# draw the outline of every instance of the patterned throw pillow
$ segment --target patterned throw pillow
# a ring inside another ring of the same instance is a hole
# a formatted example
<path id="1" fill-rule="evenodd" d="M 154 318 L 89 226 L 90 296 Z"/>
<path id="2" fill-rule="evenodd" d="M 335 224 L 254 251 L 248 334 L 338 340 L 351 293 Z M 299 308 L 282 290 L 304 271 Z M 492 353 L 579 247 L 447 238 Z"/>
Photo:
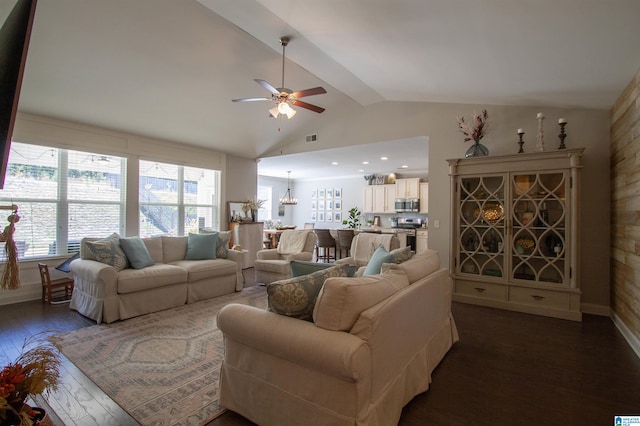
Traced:
<path id="1" fill-rule="evenodd" d="M 87 241 L 86 244 L 89 249 L 95 257 L 97 261 L 114 267 L 117 271 L 121 271 L 129 266 L 127 258 L 119 243 L 120 238 L 118 234 L 114 233 L 109 237 L 91 242 Z"/>
<path id="2" fill-rule="evenodd" d="M 283 315 L 309 321 L 313 321 L 313 312 L 318 295 L 326 279 L 330 277 L 346 277 L 349 269 L 349 265 L 341 264 L 303 276 L 277 281 L 267 285 L 268 303 L 268 310 Z"/>
<path id="3" fill-rule="evenodd" d="M 216 251 L 216 257 L 226 259 L 228 258 L 228 253 L 231 236 L 232 231 L 220 231 L 217 236 Z"/>
<path id="4" fill-rule="evenodd" d="M 394 258 L 394 263 L 402 263 L 410 259 L 413 255 L 410 245 L 406 247 L 396 249 L 391 251 L 390 253 Z"/>

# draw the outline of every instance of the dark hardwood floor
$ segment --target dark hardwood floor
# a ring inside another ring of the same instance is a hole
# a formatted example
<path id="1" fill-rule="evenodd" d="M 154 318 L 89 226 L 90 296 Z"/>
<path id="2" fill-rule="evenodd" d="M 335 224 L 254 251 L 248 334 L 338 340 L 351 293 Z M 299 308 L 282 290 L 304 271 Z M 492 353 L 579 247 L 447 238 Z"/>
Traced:
<path id="1" fill-rule="evenodd" d="M 453 310 L 460 338 L 433 374 L 430 390 L 416 397 L 404 408 L 399 425 L 612 425 L 614 415 L 640 415 L 640 361 L 609 318 L 585 315 L 582 323 L 454 303 Z M 62 425 L 136 425 L 134 420 L 90 381 L 72 364 L 65 360 L 62 371 L 62 386 L 48 401 Z M 15 357 L 25 337 L 43 330 L 68 331 L 95 323 L 68 309 L 68 305 L 49 305 L 34 301 L 0 307 L 0 363 Z M 253 425 L 249 421 L 232 412 L 226 412 L 208 425 L 223 426 Z M 252 268 L 244 271 L 246 286 L 254 285 Z"/>

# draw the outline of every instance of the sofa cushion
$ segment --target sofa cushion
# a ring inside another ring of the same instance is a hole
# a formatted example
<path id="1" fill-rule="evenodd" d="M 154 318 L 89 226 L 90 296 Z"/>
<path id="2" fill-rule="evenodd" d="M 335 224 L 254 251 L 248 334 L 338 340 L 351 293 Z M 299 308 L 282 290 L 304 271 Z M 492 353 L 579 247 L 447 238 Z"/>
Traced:
<path id="1" fill-rule="evenodd" d="M 413 255 L 413 253 L 410 246 L 407 246 L 403 248 L 398 248 L 391 251 L 390 252 L 394 259 L 394 263 L 402 263 L 410 259 Z"/>
<path id="2" fill-rule="evenodd" d="M 356 322 L 361 312 L 373 306 L 409 285 L 408 277 L 404 272 L 392 270 L 379 275 L 347 278 L 328 278 L 318 296 L 313 316 L 316 326 L 330 330 L 348 332 Z"/>
<path id="3" fill-rule="evenodd" d="M 382 266 L 381 270 L 383 273 L 392 269 L 396 269 L 404 271 L 407 275 L 411 284 L 424 277 L 436 271 L 440 268 L 440 260 L 438 252 L 434 250 L 429 249 L 414 255 L 412 258 L 405 262 L 399 264 L 389 263 Z"/>
<path id="4" fill-rule="evenodd" d="M 125 238 L 120 238 L 119 242 L 132 268 L 137 269 L 141 269 L 145 267 L 153 265 L 155 263 L 142 239 L 138 237 L 127 237 Z"/>
<path id="5" fill-rule="evenodd" d="M 366 276 L 378 274 L 381 272 L 381 268 L 383 263 L 387 263 L 394 262 L 394 256 L 387 251 L 382 245 L 381 245 L 376 248 L 364 271 L 363 276 Z"/>
<path id="6" fill-rule="evenodd" d="M 114 267 L 117 271 L 121 271 L 129 266 L 127 258 L 119 243 L 120 237 L 117 233 L 114 233 L 106 238 L 93 241 L 86 241 L 85 243 L 92 255 L 97 261 Z"/>
<path id="7" fill-rule="evenodd" d="M 162 263 L 170 263 L 179 260 L 185 260 L 187 248 L 187 244 L 188 236 L 161 236 L 162 243 L 162 247 L 163 259 Z"/>
<path id="8" fill-rule="evenodd" d="M 146 247 L 151 257 L 155 263 L 164 263 L 163 256 L 163 252 L 162 237 L 151 237 L 149 238 L 141 238 Z"/>
<path id="9" fill-rule="evenodd" d="M 268 303 L 268 310 L 276 313 L 309 321 L 312 321 L 314 308 L 318 294 L 323 284 L 327 278 L 334 277 L 347 277 L 348 265 L 336 265 L 329 268 L 322 270 L 303 276 L 276 281 L 267 285 Z"/>
<path id="10" fill-rule="evenodd" d="M 164 264 L 156 264 L 142 269 L 124 269 L 118 273 L 117 284 L 117 293 L 130 293 L 153 288 L 160 287 L 173 284 L 186 283 L 187 279 L 187 271 L 179 266 Z"/>
<path id="11" fill-rule="evenodd" d="M 224 259 L 216 259 L 212 260 L 185 260 L 172 262 L 171 265 L 179 266 L 187 271 L 187 282 L 194 282 L 209 278 L 230 275 L 236 275 L 237 271 L 237 264 L 235 261 Z"/>

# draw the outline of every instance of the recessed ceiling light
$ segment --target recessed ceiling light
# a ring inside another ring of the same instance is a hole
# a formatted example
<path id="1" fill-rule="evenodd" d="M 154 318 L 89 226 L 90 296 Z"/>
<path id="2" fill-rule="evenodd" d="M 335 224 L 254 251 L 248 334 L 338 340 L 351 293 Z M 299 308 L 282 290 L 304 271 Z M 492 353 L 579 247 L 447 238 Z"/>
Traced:
<path id="1" fill-rule="evenodd" d="M 362 164 L 367 165 L 370 163 L 367 161 L 363 161 Z"/>
<path id="2" fill-rule="evenodd" d="M 379 159 L 382 160 L 385 161 L 383 160 L 388 160 L 388 157 L 384 156 Z"/>
<path id="3" fill-rule="evenodd" d="M 358 172 L 364 172 L 364 169 L 359 169 Z"/>
<path id="4" fill-rule="evenodd" d="M 337 162 L 333 161 L 335 162 L 330 163 L 335 166 L 338 165 L 338 162 Z"/>
<path id="5" fill-rule="evenodd" d="M 402 165 L 401 167 L 402 169 L 406 169 L 410 166 L 406 165 Z"/>

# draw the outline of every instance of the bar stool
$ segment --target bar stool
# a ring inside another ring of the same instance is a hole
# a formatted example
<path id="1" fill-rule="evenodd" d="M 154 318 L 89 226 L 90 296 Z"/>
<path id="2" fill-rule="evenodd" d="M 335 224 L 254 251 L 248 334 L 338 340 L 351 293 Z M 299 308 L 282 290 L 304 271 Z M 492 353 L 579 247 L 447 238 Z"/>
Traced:
<path id="1" fill-rule="evenodd" d="M 51 280 L 47 264 L 43 263 L 38 263 L 39 270 L 42 284 L 42 303 L 48 302 L 50 304 L 55 304 L 66 303 L 70 301 L 74 286 L 74 281 L 70 278 L 64 278 Z M 64 294 L 64 299 L 54 301 L 53 298 L 54 293 L 57 296 Z"/>

